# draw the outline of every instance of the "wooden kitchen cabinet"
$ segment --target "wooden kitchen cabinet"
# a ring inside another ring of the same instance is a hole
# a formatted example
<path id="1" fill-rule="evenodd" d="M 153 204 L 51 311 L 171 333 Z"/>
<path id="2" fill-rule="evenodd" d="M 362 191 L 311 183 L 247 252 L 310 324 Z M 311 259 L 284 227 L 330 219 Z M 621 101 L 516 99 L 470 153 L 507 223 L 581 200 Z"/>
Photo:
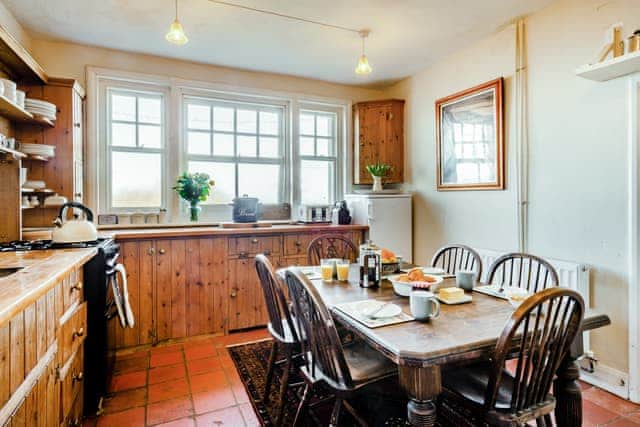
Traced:
<path id="1" fill-rule="evenodd" d="M 353 139 L 354 143 L 353 151 L 354 155 L 354 184 L 372 184 L 372 178 L 366 169 L 367 165 L 380 162 L 392 166 L 391 170 L 384 180 L 385 183 L 402 183 L 404 179 L 404 100 L 390 100 L 365 102 L 358 103 L 353 105 L 354 135 Z"/>

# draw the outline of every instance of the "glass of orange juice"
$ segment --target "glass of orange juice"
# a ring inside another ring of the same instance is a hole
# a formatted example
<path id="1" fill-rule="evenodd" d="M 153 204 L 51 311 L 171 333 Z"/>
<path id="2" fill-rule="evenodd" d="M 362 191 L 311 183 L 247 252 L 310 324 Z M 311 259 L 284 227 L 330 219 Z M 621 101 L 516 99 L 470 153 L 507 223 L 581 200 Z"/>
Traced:
<path id="1" fill-rule="evenodd" d="M 321 274 L 322 280 L 328 282 L 333 281 L 333 276 L 335 265 L 335 260 L 331 259 L 322 259 L 321 262 Z"/>
<path id="2" fill-rule="evenodd" d="M 338 260 L 336 263 L 337 275 L 337 279 L 340 281 L 348 281 L 349 277 L 350 261 L 348 260 Z"/>

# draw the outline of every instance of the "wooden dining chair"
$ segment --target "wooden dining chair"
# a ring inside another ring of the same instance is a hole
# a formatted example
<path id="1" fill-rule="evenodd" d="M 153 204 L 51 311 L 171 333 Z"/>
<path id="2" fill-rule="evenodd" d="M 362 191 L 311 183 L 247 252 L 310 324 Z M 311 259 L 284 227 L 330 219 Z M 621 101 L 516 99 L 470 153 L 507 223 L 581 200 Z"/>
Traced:
<path id="1" fill-rule="evenodd" d="M 444 269 L 446 274 L 453 275 L 459 270 L 471 270 L 476 272 L 476 279 L 480 280 L 482 273 L 482 261 L 479 255 L 475 250 L 468 246 L 459 244 L 443 246 L 436 253 L 432 259 L 431 264 L 432 267 L 439 267 Z"/>
<path id="2" fill-rule="evenodd" d="M 333 258 L 347 259 L 352 262 L 356 262 L 358 258 L 358 249 L 352 241 L 340 235 L 322 235 L 313 239 L 308 246 L 307 253 L 309 265 L 320 265 L 320 259 Z"/>
<path id="3" fill-rule="evenodd" d="M 314 286 L 298 268 L 291 268 L 286 271 L 286 282 L 293 305 L 298 328 L 306 338 L 302 343 L 303 363 L 301 374 L 306 384 L 302 400 L 299 405 L 294 422 L 294 427 L 299 424 L 307 408 L 313 390 L 320 385 L 335 394 L 335 401 L 331 415 L 330 426 L 338 426 L 342 408 L 346 409 L 360 425 L 366 425 L 365 421 L 347 401 L 370 389 L 369 387 L 384 379 L 396 375 L 396 366 L 389 361 L 385 357 L 362 342 L 356 342 L 351 345 L 343 347 L 331 315 Z"/>
<path id="4" fill-rule="evenodd" d="M 559 277 L 554 267 L 547 261 L 537 256 L 525 253 L 508 253 L 496 259 L 490 267 L 487 276 L 487 284 L 500 284 L 502 290 L 505 286 L 514 287 L 518 287 L 526 290 L 530 293 L 534 293 L 546 288 L 555 286 L 559 286 Z"/>
<path id="5" fill-rule="evenodd" d="M 276 410 L 275 425 L 281 425 L 286 395 L 289 385 L 290 374 L 295 367 L 294 358 L 300 355 L 301 350 L 299 336 L 286 300 L 282 282 L 275 273 L 273 266 L 266 256 L 260 254 L 255 257 L 256 268 L 263 292 L 269 317 L 268 330 L 273 339 L 268 368 L 263 395 L 263 402 L 268 402 L 270 398 L 270 391 L 275 369 L 278 364 L 284 364 L 279 395 L 279 402 Z M 279 361 L 277 359 L 279 351 L 284 352 L 284 359 Z"/>
<path id="6" fill-rule="evenodd" d="M 443 393 L 441 397 L 444 419 L 448 419 L 452 425 L 522 426 L 534 419 L 538 425 L 545 425 L 550 422 L 550 415 L 555 407 L 555 400 L 550 391 L 555 374 L 580 328 L 584 313 L 584 301 L 576 291 L 564 288 L 547 288 L 526 299 L 513 313 L 505 325 L 491 360 L 452 369 L 443 374 Z M 518 355 L 512 373 L 505 369 L 505 362 L 511 353 Z"/>

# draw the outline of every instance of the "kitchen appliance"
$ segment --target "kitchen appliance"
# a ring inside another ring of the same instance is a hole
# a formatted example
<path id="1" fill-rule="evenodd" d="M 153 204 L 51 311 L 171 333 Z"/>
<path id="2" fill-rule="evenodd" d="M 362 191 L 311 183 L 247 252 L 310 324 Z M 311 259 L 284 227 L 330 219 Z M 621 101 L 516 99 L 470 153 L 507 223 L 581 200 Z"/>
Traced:
<path id="1" fill-rule="evenodd" d="M 257 222 L 259 213 L 259 199 L 254 197 L 249 197 L 246 194 L 241 197 L 233 199 L 233 206 L 232 217 L 234 222 L 244 223 Z"/>
<path id="2" fill-rule="evenodd" d="M 360 246 L 359 251 L 360 283 L 360 286 L 364 288 L 374 288 L 379 287 L 382 273 L 381 254 L 381 249 L 370 240 Z"/>
<path id="3" fill-rule="evenodd" d="M 332 211 L 331 206 L 327 205 L 300 205 L 298 209 L 298 221 L 305 223 L 330 223 Z"/>
<path id="4" fill-rule="evenodd" d="M 332 210 L 331 221 L 334 225 L 347 225 L 351 223 L 351 216 L 349 210 L 348 210 L 346 201 L 342 200 L 344 201 L 337 202 L 335 206 Z"/>
<path id="5" fill-rule="evenodd" d="M 96 255 L 83 266 L 83 286 L 84 294 L 87 305 L 87 327 L 88 333 L 85 339 L 84 394 L 84 415 L 95 415 L 99 407 L 100 401 L 106 394 L 111 378 L 115 361 L 115 329 L 108 326 L 110 319 L 115 317 L 115 302 L 113 298 L 113 287 L 112 282 L 117 269 L 126 276 L 123 267 L 118 267 L 117 262 L 121 248 L 111 239 L 100 238 L 91 242 L 57 243 L 51 240 L 17 241 L 6 243 L 0 243 L 0 252 L 85 248 L 95 247 L 98 251 Z"/>
<path id="6" fill-rule="evenodd" d="M 376 242 L 380 247 L 388 249 L 397 255 L 402 257 L 404 262 L 412 263 L 412 194 L 407 193 L 399 194 L 351 194 L 344 196 L 353 219 L 352 224 L 369 225 L 369 238 Z"/>
<path id="7" fill-rule="evenodd" d="M 93 222 L 93 214 L 90 209 L 78 202 L 69 202 L 63 204 L 54 223 L 56 227 L 53 231 L 52 236 L 52 240 L 57 243 L 88 242 L 97 240 L 98 236 L 97 230 Z M 86 218 L 69 220 L 65 218 L 66 210 L 69 207 L 81 210 Z"/>

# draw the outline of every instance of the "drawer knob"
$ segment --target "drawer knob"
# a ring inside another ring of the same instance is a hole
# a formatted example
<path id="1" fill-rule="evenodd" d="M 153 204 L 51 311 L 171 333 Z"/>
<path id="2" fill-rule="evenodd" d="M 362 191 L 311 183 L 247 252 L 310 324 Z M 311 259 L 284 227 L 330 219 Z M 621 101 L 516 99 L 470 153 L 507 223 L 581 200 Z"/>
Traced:
<path id="1" fill-rule="evenodd" d="M 230 297 L 234 298 L 238 295 L 237 294 L 236 292 L 232 292 L 230 295 Z"/>
<path id="2" fill-rule="evenodd" d="M 302 243 L 300 241 L 296 241 L 295 240 L 294 245 L 300 247 L 298 246 L 302 246 Z"/>
<path id="3" fill-rule="evenodd" d="M 84 328 L 80 328 L 79 330 L 73 332 L 72 336 L 75 340 L 76 337 L 80 337 L 84 336 Z"/>
<path id="4" fill-rule="evenodd" d="M 83 286 L 83 283 L 81 282 L 79 282 L 75 284 L 70 288 L 73 290 L 79 291 L 82 290 Z"/>
<path id="5" fill-rule="evenodd" d="M 155 248 L 151 247 L 152 248 L 149 248 L 147 252 L 149 253 L 147 254 L 151 256 L 155 254 Z"/>
<path id="6" fill-rule="evenodd" d="M 166 253 L 166 250 L 164 249 L 160 249 L 159 251 L 159 255 L 160 254 L 162 255 Z"/>
<path id="7" fill-rule="evenodd" d="M 239 258 L 246 258 L 248 257 L 248 253 L 246 252 L 240 252 L 239 254 Z"/>
<path id="8" fill-rule="evenodd" d="M 79 382 L 83 381 L 84 377 L 83 372 L 81 372 L 77 374 L 74 372 L 72 376 L 72 380 L 75 382 Z"/>
<path id="9" fill-rule="evenodd" d="M 260 242 L 259 241 L 257 238 L 253 238 L 251 241 L 252 244 L 256 244 Z"/>

